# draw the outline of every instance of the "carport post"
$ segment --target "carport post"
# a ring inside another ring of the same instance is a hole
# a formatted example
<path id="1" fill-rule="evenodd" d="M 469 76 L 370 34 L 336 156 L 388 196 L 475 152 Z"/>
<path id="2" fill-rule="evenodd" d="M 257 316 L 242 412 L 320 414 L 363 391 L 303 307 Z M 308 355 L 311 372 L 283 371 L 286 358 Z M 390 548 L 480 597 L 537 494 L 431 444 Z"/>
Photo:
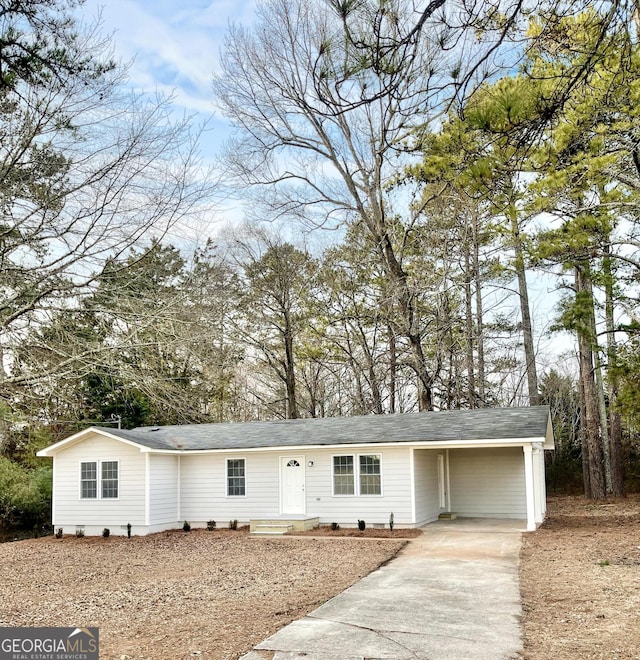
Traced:
<path id="1" fill-rule="evenodd" d="M 536 527 L 535 516 L 535 507 L 534 474 L 533 456 L 532 447 L 530 444 L 523 445 L 524 459 L 525 483 L 527 518 L 527 531 L 535 531 Z"/>

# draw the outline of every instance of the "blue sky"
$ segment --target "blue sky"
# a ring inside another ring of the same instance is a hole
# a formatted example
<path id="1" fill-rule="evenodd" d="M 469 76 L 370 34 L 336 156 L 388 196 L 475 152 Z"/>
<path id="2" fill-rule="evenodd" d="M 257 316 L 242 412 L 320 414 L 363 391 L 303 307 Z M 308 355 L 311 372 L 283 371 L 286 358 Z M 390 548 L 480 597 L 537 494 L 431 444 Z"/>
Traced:
<path id="1" fill-rule="evenodd" d="M 158 91 L 175 94 L 176 109 L 198 114 L 204 119 L 210 117 L 215 110 L 211 82 L 212 74 L 218 67 L 220 51 L 229 22 L 251 23 L 255 10 L 256 0 L 95 0 L 87 0 L 80 10 L 83 19 L 89 22 L 101 13 L 104 34 L 112 34 L 116 59 L 133 60 L 130 71 L 130 83 L 137 89 L 150 93 Z M 214 119 L 213 128 L 219 127 L 224 132 L 224 126 Z"/>
<path id="2" fill-rule="evenodd" d="M 173 103 L 177 116 L 193 115 L 196 125 L 206 124 L 207 130 L 200 136 L 200 150 L 204 163 L 215 166 L 224 145 L 230 134 L 230 123 L 216 111 L 211 83 L 213 73 L 219 69 L 219 58 L 228 24 L 234 22 L 250 25 L 254 17 L 257 0 L 86 0 L 79 10 L 80 20 L 90 24 L 100 16 L 102 34 L 111 36 L 114 59 L 130 63 L 129 72 L 129 83 L 135 90 L 150 94 L 158 92 L 175 97 Z M 201 239 L 216 232 L 227 221 L 235 224 L 244 217 L 241 200 L 228 199 L 219 203 L 218 211 L 206 227 L 199 227 L 196 233 Z"/>
<path id="3" fill-rule="evenodd" d="M 229 123 L 216 112 L 211 84 L 212 75 L 218 69 L 220 52 L 229 22 L 237 22 L 247 25 L 252 22 L 258 0 L 87 0 L 80 11 L 84 20 L 91 22 L 101 11 L 104 34 L 113 34 L 114 55 L 118 60 L 131 61 L 130 82 L 133 87 L 148 93 L 159 91 L 174 94 L 176 111 L 195 114 L 198 121 L 208 121 L 210 130 L 203 137 L 200 150 L 207 161 L 215 163 L 216 158 L 229 134 Z M 549 283 L 543 278 L 531 278 L 531 301 L 539 320 L 551 315 L 549 309 L 556 297 L 549 295 Z M 209 229 L 212 234 L 220 222 L 241 220 L 242 214 L 241 202 L 228 200 L 221 208 Z M 538 328 L 539 334 L 546 328 Z M 540 307 L 547 310 L 541 314 Z"/>

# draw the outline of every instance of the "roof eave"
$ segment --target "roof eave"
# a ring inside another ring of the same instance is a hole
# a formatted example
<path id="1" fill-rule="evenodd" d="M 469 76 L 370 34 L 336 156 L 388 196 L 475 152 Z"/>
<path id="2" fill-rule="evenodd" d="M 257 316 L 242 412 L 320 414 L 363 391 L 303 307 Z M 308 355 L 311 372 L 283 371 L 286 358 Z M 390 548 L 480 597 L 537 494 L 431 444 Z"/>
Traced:
<path id="1" fill-rule="evenodd" d="M 378 449 L 400 447 L 408 447 L 416 449 L 458 449 L 478 447 L 516 447 L 531 444 L 541 444 L 545 441 L 545 436 L 534 436 L 536 437 L 499 439 L 493 438 L 470 440 L 465 441 L 460 439 L 443 441 L 400 441 L 320 444 L 310 445 L 277 445 L 257 447 L 243 447 L 196 449 L 155 449 L 147 447 L 140 447 L 143 453 L 195 455 L 224 453 L 225 454 L 234 454 L 264 452 L 304 451 L 356 449 Z"/>
<path id="2" fill-rule="evenodd" d="M 110 439 L 115 440 L 134 447 L 138 449 L 142 452 L 150 450 L 145 446 L 123 438 L 97 427 L 90 427 L 79 432 L 41 450 L 36 453 L 37 457 L 51 457 L 70 446 L 82 441 L 92 434 L 96 434 Z"/>

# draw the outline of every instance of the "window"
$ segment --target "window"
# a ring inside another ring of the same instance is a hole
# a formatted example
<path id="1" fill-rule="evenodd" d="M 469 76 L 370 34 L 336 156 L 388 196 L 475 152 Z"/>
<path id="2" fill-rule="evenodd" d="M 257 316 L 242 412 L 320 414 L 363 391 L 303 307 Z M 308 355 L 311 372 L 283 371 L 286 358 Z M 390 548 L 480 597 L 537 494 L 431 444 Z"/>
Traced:
<path id="1" fill-rule="evenodd" d="M 379 454 L 365 454 L 357 456 L 349 455 L 333 456 L 333 495 L 381 495 L 381 459 Z M 359 468 L 355 470 L 356 461 Z"/>
<path id="2" fill-rule="evenodd" d="M 93 499 L 97 498 L 97 462 L 81 462 L 81 499 Z"/>
<path id="3" fill-rule="evenodd" d="M 91 461 L 89 462 L 80 462 L 80 499 L 117 499 L 119 490 L 118 474 L 119 470 L 118 461 Z"/>
<path id="4" fill-rule="evenodd" d="M 246 496 L 246 490 L 245 459 L 227 459 L 227 496 Z"/>
<path id="5" fill-rule="evenodd" d="M 102 471 L 101 475 L 102 487 L 102 499 L 117 498 L 118 496 L 118 461 L 104 461 L 101 465 Z"/>
<path id="6" fill-rule="evenodd" d="M 354 475 L 353 456 L 333 456 L 334 482 L 334 495 L 353 495 L 355 491 L 354 488 Z"/>
<path id="7" fill-rule="evenodd" d="M 359 455 L 360 477 L 360 495 L 381 495 L 380 461 L 380 455 Z"/>

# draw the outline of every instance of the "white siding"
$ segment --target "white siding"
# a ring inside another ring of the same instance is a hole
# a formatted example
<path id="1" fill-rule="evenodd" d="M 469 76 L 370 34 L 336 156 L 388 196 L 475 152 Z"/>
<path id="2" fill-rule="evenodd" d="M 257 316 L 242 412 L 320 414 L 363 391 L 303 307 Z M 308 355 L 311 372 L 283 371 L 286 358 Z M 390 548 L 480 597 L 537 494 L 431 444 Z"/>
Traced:
<path id="1" fill-rule="evenodd" d="M 55 509 L 54 527 L 63 527 L 66 533 L 73 533 L 76 526 L 85 526 L 85 534 L 101 533 L 103 528 L 108 527 L 113 534 L 120 534 L 128 522 L 137 527 L 145 524 L 145 457 L 137 448 L 102 436 L 94 435 L 83 441 L 62 450 L 54 457 L 55 465 L 55 480 L 54 487 Z M 119 460 L 119 497 L 115 499 L 80 499 L 80 463 L 87 461 L 112 461 Z"/>
<path id="2" fill-rule="evenodd" d="M 195 524 L 215 520 L 219 526 L 226 527 L 229 520 L 235 519 L 244 524 L 252 518 L 273 516 L 279 514 L 279 475 L 278 454 L 274 452 L 264 453 L 244 453 L 235 454 L 220 454 L 182 455 L 181 460 L 181 518 Z M 245 459 L 246 495 L 231 497 L 226 496 L 226 458 Z"/>
<path id="3" fill-rule="evenodd" d="M 461 516 L 478 517 L 514 518 L 522 519 L 526 517 L 526 502 L 523 451 L 521 447 L 508 448 L 457 449 L 449 452 L 450 466 L 451 510 Z"/>
<path id="4" fill-rule="evenodd" d="M 379 524 L 388 524 L 390 515 L 393 511 L 395 523 L 399 525 L 409 525 L 413 524 L 411 508 L 410 449 L 405 447 L 391 448 L 387 447 L 379 450 L 341 450 L 337 449 L 309 452 L 305 460 L 314 460 L 314 466 L 307 469 L 307 516 L 319 516 L 321 524 L 335 522 L 346 526 L 357 525 L 358 518 L 364 520 L 368 525 Z M 381 470 L 382 496 L 369 495 L 333 496 L 333 455 L 377 453 L 381 456 Z"/>
<path id="5" fill-rule="evenodd" d="M 150 490 L 149 494 L 150 508 L 149 525 L 153 526 L 171 523 L 177 523 L 179 518 L 178 508 L 177 487 L 179 479 L 179 460 L 177 456 L 157 454 L 151 454 L 149 458 L 150 462 Z"/>
<path id="6" fill-rule="evenodd" d="M 202 524 L 211 518 L 224 527 L 231 518 L 245 523 L 254 518 L 268 518 L 280 515 L 280 457 L 303 457 L 305 464 L 306 516 L 319 517 L 321 523 L 337 522 L 343 525 L 356 525 L 359 518 L 370 524 L 388 524 L 390 512 L 394 513 L 395 522 L 399 525 L 411 525 L 411 501 L 408 448 L 384 448 L 377 451 L 366 450 L 360 453 L 376 453 L 381 455 L 382 496 L 333 496 L 332 456 L 339 454 L 358 454 L 352 450 L 275 451 L 228 454 L 183 455 L 181 459 L 181 496 L 182 518 L 193 524 Z M 246 497 L 226 497 L 226 458 L 244 458 L 246 462 Z"/>
<path id="7" fill-rule="evenodd" d="M 444 454 L 444 451 L 440 452 L 431 450 L 416 450 L 414 454 L 415 493 L 416 511 L 416 521 L 417 526 L 436 520 L 440 512 L 438 486 L 438 468 L 437 459 L 438 453 Z"/>

